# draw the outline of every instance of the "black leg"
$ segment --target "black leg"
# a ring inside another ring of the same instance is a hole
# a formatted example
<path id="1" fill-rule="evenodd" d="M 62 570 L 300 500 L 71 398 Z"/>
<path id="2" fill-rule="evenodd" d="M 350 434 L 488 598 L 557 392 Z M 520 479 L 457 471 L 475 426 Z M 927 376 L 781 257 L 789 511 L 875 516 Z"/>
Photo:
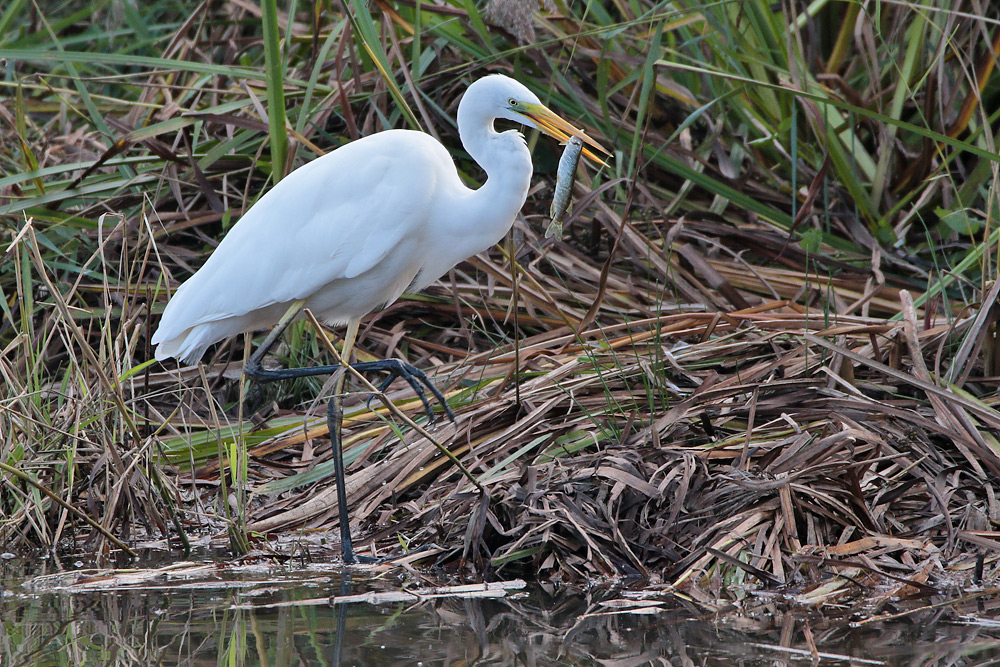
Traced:
<path id="1" fill-rule="evenodd" d="M 334 460 L 335 479 L 341 537 L 342 555 L 345 564 L 355 564 L 357 560 L 353 550 L 347 503 L 345 467 L 343 459 L 343 449 L 341 436 L 342 424 L 342 398 L 338 395 L 333 395 L 328 404 L 327 415 L 328 427 L 333 448 Z M 345 368 L 339 367 L 337 372 L 343 372 Z"/>
<path id="2" fill-rule="evenodd" d="M 368 563 L 378 563 L 379 559 L 356 555 L 353 550 L 346 490 L 346 480 L 342 441 L 342 420 L 343 416 L 341 391 L 343 386 L 342 376 L 337 383 L 338 388 L 328 403 L 327 419 L 334 457 L 335 480 L 341 536 L 342 556 L 345 564 Z M 392 380 L 398 377 L 407 381 L 421 400 L 430 420 L 434 421 L 434 414 L 423 389 L 425 385 L 442 405 L 449 419 L 455 421 L 455 416 L 447 404 L 443 395 L 423 372 L 411 365 L 398 360 L 355 363 L 350 366 L 360 372 L 373 371 L 389 373 L 389 377 L 378 386 L 379 392 L 385 389 Z M 264 369 L 260 362 L 269 346 L 258 349 L 245 366 L 245 373 L 258 382 L 263 383 L 326 374 L 334 375 L 343 373 L 347 370 L 344 364 L 273 370 Z"/>

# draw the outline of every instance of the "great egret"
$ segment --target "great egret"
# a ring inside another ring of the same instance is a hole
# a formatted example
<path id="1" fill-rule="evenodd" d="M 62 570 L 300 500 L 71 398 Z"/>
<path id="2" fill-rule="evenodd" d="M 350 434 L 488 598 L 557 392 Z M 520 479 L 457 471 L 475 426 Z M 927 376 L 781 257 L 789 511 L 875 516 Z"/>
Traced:
<path id="1" fill-rule="evenodd" d="M 494 73 L 470 84 L 458 107 L 458 129 L 463 146 L 488 175 L 485 184 L 475 190 L 465 187 L 445 146 L 423 132 L 391 129 L 354 141 L 295 170 L 271 189 L 236 223 L 202 267 L 176 290 L 166 307 L 152 341 L 158 361 L 172 357 L 196 363 L 211 344 L 238 334 L 277 325 L 248 363 L 246 373 L 260 382 L 344 371 L 341 365 L 269 371 L 259 363 L 286 326 L 306 308 L 330 325 L 347 324 L 341 363 L 348 364 L 361 317 L 396 300 L 406 290 L 417 291 L 429 285 L 459 262 L 494 245 L 504 237 L 526 199 L 533 168 L 530 153 L 520 131 L 495 132 L 494 121 L 499 118 L 512 120 L 564 141 L 575 136 L 598 151 L 608 154 L 599 144 L 549 110 L 525 86 L 508 77 Z M 333 447 L 344 562 L 357 562 L 351 545 L 338 417 L 332 400 L 328 416 Z M 357 370 L 389 372 L 387 383 L 397 376 L 406 380 L 423 400 L 422 384 L 432 391 L 451 417 L 442 395 L 417 368 L 396 359 L 352 364 Z M 598 155 L 584 148 L 584 155 L 600 163 Z M 335 393 L 342 393 L 344 375 L 340 375 Z"/>

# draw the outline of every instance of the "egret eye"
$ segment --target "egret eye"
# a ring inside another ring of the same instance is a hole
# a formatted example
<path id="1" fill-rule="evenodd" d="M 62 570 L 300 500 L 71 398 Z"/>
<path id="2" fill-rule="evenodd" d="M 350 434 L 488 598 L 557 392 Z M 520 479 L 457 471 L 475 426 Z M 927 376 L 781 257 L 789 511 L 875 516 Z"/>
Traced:
<path id="1" fill-rule="evenodd" d="M 517 106 L 517 102 L 518 101 L 513 98 L 508 98 L 507 102 L 510 107 L 515 107 Z"/>

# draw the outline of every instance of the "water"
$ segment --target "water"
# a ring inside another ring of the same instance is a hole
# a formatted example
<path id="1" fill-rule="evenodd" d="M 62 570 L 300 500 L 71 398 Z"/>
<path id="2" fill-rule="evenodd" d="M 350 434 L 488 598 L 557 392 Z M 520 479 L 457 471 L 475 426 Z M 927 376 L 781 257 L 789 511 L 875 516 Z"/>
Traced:
<path id="1" fill-rule="evenodd" d="M 812 662 L 807 634 L 811 634 L 823 665 L 978 665 L 1000 660 L 1000 628 L 997 596 L 982 595 L 959 602 L 931 598 L 881 607 L 879 614 L 911 612 L 894 620 L 857 626 L 858 610 L 844 606 L 825 614 L 800 608 L 774 595 L 747 595 L 738 611 L 712 613 L 674 598 L 651 613 L 623 612 L 609 601 L 622 600 L 625 592 L 603 588 L 581 591 L 535 585 L 511 591 L 502 599 L 441 598 L 415 602 L 329 604 L 329 595 L 391 592 L 441 584 L 401 570 L 356 570 L 346 574 L 338 567 L 295 562 L 231 567 L 205 560 L 151 577 L 143 573 L 113 581 L 64 562 L 61 569 L 51 561 L 13 559 L 0 562 L 0 665 L 256 665 L 272 667 L 290 665 L 416 665 L 427 666 L 504 665 L 806 665 Z M 158 569 L 171 561 L 149 564 Z"/>

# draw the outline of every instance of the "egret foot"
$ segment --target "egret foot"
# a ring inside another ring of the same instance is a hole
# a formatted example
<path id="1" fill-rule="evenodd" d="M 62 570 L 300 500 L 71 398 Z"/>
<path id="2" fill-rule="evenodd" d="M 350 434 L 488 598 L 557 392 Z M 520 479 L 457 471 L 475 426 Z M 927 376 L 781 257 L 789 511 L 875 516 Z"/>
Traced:
<path id="1" fill-rule="evenodd" d="M 402 378 L 409 384 L 421 401 L 430 421 L 435 421 L 436 417 L 424 390 L 425 386 L 441 404 L 447 416 L 453 423 L 456 419 L 453 412 L 447 404 L 445 397 L 430 380 L 424 372 L 408 363 L 395 359 L 390 359 L 370 362 L 357 362 L 349 365 L 359 372 L 375 371 L 388 373 L 389 377 L 384 380 L 376 387 L 379 392 L 384 391 L 395 378 Z M 341 364 L 299 368 L 275 369 L 265 369 L 253 356 L 245 367 L 245 373 L 258 382 L 262 383 L 342 372 L 346 368 Z"/>
<path id="2" fill-rule="evenodd" d="M 351 364 L 352 368 L 360 372 L 371 371 L 386 372 L 390 375 L 377 386 L 377 391 L 382 392 L 397 378 L 401 378 L 409 384 L 421 401 L 430 422 L 436 422 L 436 417 L 424 391 L 425 386 L 440 403 L 450 421 L 455 422 L 456 418 L 448 405 L 444 396 L 430 380 L 423 371 L 409 364 L 396 359 L 388 359 L 371 362 L 362 362 Z M 369 396 L 367 403 L 369 407 L 373 396 Z"/>

